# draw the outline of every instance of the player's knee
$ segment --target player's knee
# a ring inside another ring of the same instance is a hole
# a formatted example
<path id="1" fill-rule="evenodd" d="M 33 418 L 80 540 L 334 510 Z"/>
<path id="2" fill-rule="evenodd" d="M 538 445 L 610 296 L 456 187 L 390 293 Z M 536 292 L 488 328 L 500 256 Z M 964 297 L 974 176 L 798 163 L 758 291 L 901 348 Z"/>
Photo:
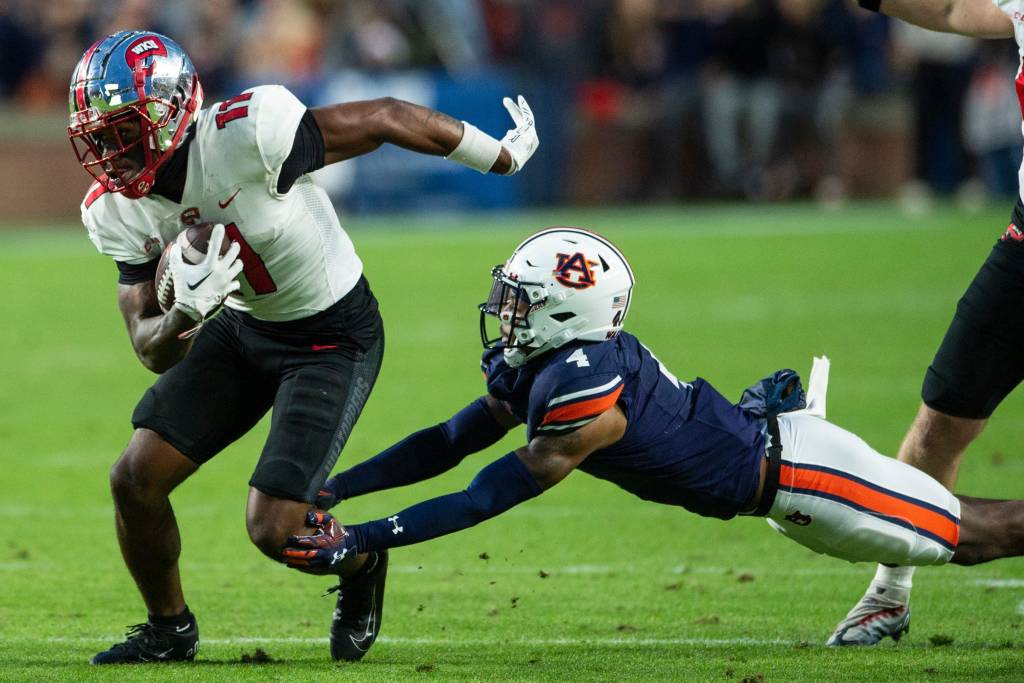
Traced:
<path id="1" fill-rule="evenodd" d="M 280 561 L 280 551 L 293 530 L 273 519 L 248 517 L 247 522 L 247 532 L 252 543 L 263 553 L 273 559 Z"/>
<path id="2" fill-rule="evenodd" d="M 111 490 L 115 503 L 119 506 L 143 504 L 155 497 L 155 488 L 138 466 L 130 451 L 126 451 L 113 465 L 110 472 L 110 482 Z"/>

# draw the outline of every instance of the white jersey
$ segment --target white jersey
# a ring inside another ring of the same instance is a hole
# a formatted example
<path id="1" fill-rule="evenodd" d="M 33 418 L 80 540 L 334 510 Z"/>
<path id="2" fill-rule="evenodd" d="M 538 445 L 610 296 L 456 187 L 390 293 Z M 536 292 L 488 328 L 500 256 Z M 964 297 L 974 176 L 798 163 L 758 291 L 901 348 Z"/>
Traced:
<path id="1" fill-rule="evenodd" d="M 1024 132 L 1024 72 L 1021 71 L 1024 67 L 1024 0 L 992 0 L 997 7 L 1010 18 L 1013 24 L 1015 39 L 1018 45 L 1018 50 L 1021 57 L 1021 66 L 1018 70 L 1015 85 L 1018 98 L 1022 112 L 1022 132 Z M 1018 173 L 1020 198 L 1024 201 L 1024 162 Z"/>
<path id="2" fill-rule="evenodd" d="M 224 223 L 229 239 L 240 243 L 244 267 L 240 291 L 227 299 L 227 307 L 248 306 L 255 318 L 271 321 L 297 320 L 326 309 L 347 294 L 361 277 L 362 265 L 326 193 L 307 175 L 300 177 L 286 194 L 276 191 L 281 166 L 291 151 L 297 129 L 306 107 L 283 86 L 259 86 L 201 112 L 188 154 L 186 179 L 181 204 L 155 194 L 132 200 L 94 183 L 82 204 L 82 220 L 96 249 L 118 261 L 137 265 L 153 260 L 185 227 L 201 222 Z"/>

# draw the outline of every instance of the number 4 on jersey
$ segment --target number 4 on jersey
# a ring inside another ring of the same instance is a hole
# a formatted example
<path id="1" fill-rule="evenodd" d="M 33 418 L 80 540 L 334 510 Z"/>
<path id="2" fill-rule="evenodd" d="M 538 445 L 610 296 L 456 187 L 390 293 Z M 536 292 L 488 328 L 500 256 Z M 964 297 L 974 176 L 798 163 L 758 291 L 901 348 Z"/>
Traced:
<path id="1" fill-rule="evenodd" d="M 589 360 L 582 348 L 577 348 L 571 355 L 566 358 L 566 363 L 576 363 L 578 368 L 589 367 L 590 365 Z"/>

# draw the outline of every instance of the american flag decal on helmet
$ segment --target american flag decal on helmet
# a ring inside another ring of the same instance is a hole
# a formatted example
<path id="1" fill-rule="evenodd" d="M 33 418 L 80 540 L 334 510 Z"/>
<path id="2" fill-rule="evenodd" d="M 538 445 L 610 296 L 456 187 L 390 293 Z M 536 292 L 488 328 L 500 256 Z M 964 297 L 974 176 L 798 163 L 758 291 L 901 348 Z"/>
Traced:
<path id="1" fill-rule="evenodd" d="M 628 297 L 624 295 L 619 295 L 612 298 L 612 308 L 617 309 L 624 308 L 628 300 Z"/>

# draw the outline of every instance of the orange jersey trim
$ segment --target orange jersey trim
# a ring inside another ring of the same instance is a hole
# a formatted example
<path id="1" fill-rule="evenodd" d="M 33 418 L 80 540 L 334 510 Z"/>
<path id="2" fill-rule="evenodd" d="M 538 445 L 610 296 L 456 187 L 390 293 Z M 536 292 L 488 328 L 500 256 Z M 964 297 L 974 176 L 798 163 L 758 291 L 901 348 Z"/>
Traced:
<path id="1" fill-rule="evenodd" d="M 555 422 L 567 422 L 581 419 L 602 413 L 614 406 L 624 386 L 620 383 L 611 393 L 595 398 L 561 406 L 549 411 L 545 416 L 541 424 L 545 425 Z"/>
<path id="2" fill-rule="evenodd" d="M 804 469 L 783 463 L 780 469 L 780 486 L 825 494 L 825 497 L 845 499 L 883 517 L 893 517 L 908 521 L 915 527 L 941 539 L 955 549 L 959 538 L 959 523 L 924 506 L 869 487 L 854 480 L 841 475 L 817 470 Z"/>

